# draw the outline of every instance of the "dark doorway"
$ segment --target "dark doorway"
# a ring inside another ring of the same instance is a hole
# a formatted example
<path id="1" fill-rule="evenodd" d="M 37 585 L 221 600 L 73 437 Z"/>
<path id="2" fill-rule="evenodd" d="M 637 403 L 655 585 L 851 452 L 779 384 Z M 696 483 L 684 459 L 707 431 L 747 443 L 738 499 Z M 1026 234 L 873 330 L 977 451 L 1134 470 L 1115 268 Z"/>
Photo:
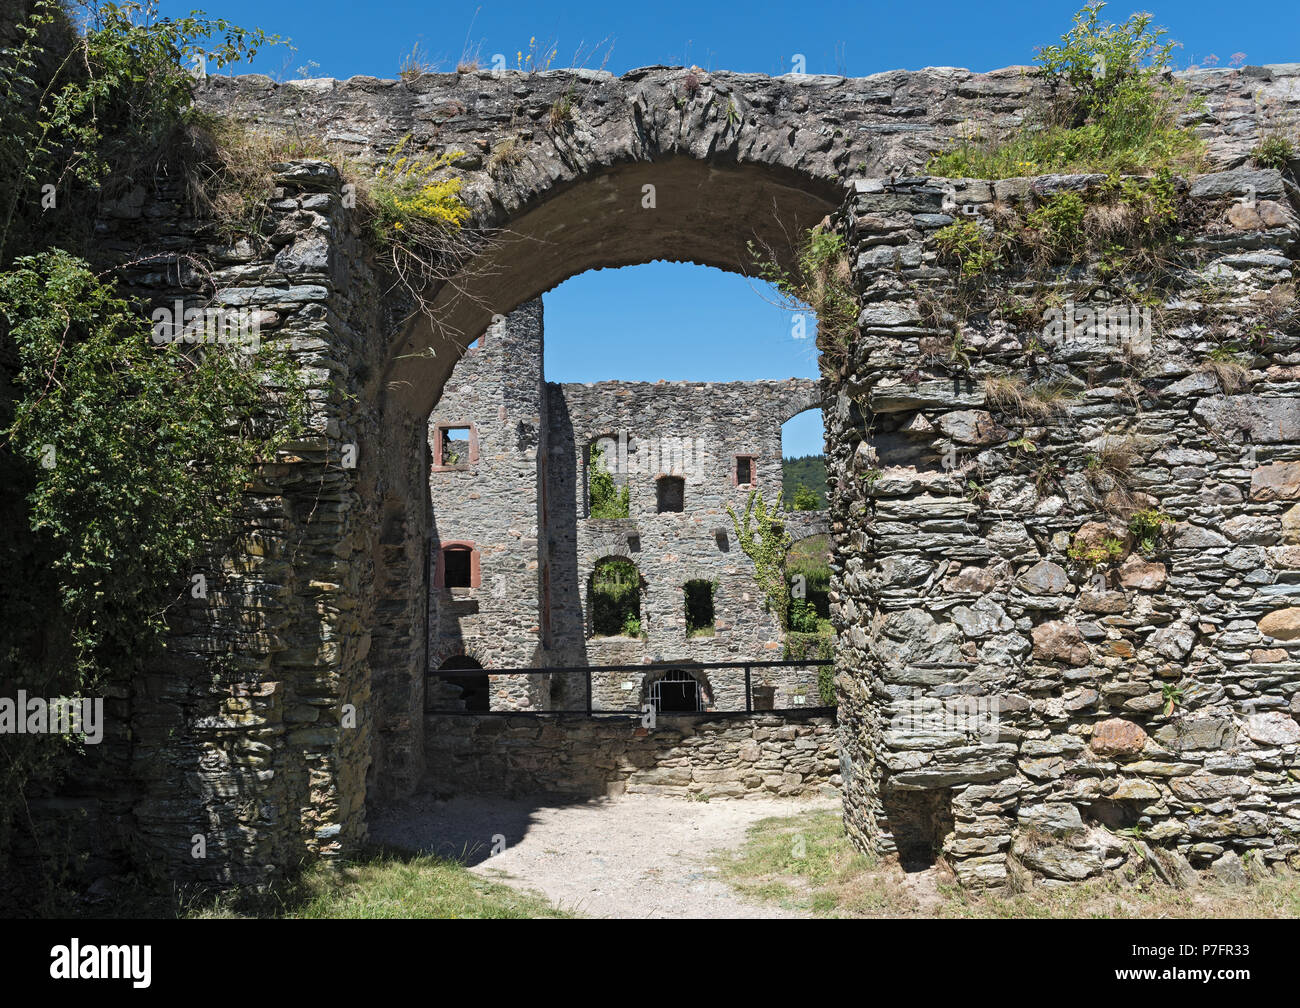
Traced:
<path id="1" fill-rule="evenodd" d="M 649 699 L 658 712 L 675 713 L 673 712 L 694 713 L 702 710 L 701 693 L 698 682 L 684 671 L 674 670 L 650 685 Z"/>
<path id="2" fill-rule="evenodd" d="M 446 682 L 461 687 L 461 700 L 466 711 L 485 712 L 490 710 L 490 699 L 489 678 L 475 659 L 465 656 L 455 656 L 446 660 L 440 667 L 441 678 Z"/>

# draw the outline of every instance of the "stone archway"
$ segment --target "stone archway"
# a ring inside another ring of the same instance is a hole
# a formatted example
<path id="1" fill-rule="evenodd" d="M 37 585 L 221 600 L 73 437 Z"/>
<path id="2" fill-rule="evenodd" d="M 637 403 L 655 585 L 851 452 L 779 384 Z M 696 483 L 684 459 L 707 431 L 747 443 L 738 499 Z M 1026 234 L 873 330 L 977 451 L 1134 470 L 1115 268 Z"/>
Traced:
<path id="1" fill-rule="evenodd" d="M 428 416 L 453 365 L 492 322 L 586 269 L 629 265 L 663 259 L 715 266 L 735 272 L 750 272 L 752 264 L 747 245 L 752 241 L 785 255 L 798 235 L 834 212 L 843 200 L 842 183 L 819 161 L 814 171 L 791 168 L 786 147 L 769 147 L 739 154 L 714 144 L 704 144 L 705 158 L 683 148 L 667 123 L 634 131 L 622 124 L 616 146 L 595 163 L 522 165 L 506 179 L 482 178 L 474 222 L 504 228 L 503 236 L 432 297 L 434 319 L 419 317 L 387 348 L 388 360 L 377 383 L 375 409 L 388 429 L 414 429 Z M 411 790 L 419 777 L 423 744 L 418 721 L 398 716 L 403 700 L 418 691 L 407 676 L 420 676 L 419 668 L 391 651 L 374 670 L 379 707 L 394 713 L 378 730 L 375 767 L 369 775 L 377 797 Z M 441 530 L 421 528 L 425 518 L 412 509 L 406 511 L 407 547 L 401 552 L 378 546 L 375 555 L 376 583 L 395 585 L 413 596 L 420 536 L 433 536 Z M 399 497 L 417 504 L 425 497 L 416 448 L 392 445 L 377 461 L 385 485 L 410 489 Z M 800 388 L 782 408 L 796 414 L 821 397 Z M 419 638 L 417 605 L 405 605 L 409 616 L 397 639 Z M 381 767 L 387 752 L 409 770 L 399 781 Z M 609 553 L 630 555 L 626 537 L 611 531 Z M 395 609 L 403 599 L 380 597 L 378 603 Z M 644 206 L 647 185 L 653 187 L 654 206 Z M 706 128 L 723 132 L 715 122 Z"/>
<path id="2" fill-rule="evenodd" d="M 1272 590 L 1199 565 L 1201 553 L 1222 558 L 1230 545 L 1186 505 L 1172 562 L 1228 585 L 1211 621 L 1176 584 L 1166 626 L 1141 625 L 1120 640 L 1089 614 L 1091 604 L 1151 606 L 1149 587 L 1122 584 L 1097 602 L 1066 576 L 1069 542 L 1098 511 L 1079 471 L 1065 494 L 1039 510 L 1031 481 L 1009 464 L 1011 436 L 983 384 L 990 372 L 959 373 L 945 328 L 914 303 L 917 278 L 956 285 L 932 238 L 950 217 L 946 188 L 978 212 L 1010 199 L 1024 209 L 1081 179 L 931 180 L 920 175 L 927 157 L 976 118 L 994 134 L 1012 127 L 1040 85 L 1017 69 L 982 75 L 945 69 L 860 80 L 707 75 L 698 95 L 683 96 L 684 69 L 654 69 L 625 75 L 433 75 L 407 83 L 361 79 L 276 85 L 264 78 L 213 79 L 201 104 L 254 122 L 337 138 L 372 160 L 410 134 L 419 148 L 457 147 L 476 226 L 508 232 L 453 282 L 434 292 L 435 322 L 406 324 L 407 309 L 369 262 L 336 170 L 321 162 L 299 162 L 277 170 L 276 247 L 268 260 L 226 272 L 222 294 L 291 321 L 318 404 L 310 432 L 277 462 L 274 485 L 247 523 L 292 531 L 290 563 L 265 563 L 231 592 L 256 651 L 241 678 L 189 681 L 184 742 L 158 744 L 186 770 L 153 789 L 139 814 L 183 876 L 194 818 L 215 822 L 208 873 L 258 880 L 307 852 L 347 851 L 365 839 L 365 802 L 412 789 L 420 779 L 428 543 L 433 532 L 423 485 L 427 417 L 455 360 L 495 315 L 506 314 L 580 270 L 665 258 L 743 270 L 748 237 L 775 246 L 839 208 L 863 308 L 852 352 L 836 365 L 826 419 L 835 539 L 837 662 L 846 822 L 854 841 L 879 851 L 916 844 L 890 815 L 931 822 L 965 882 L 999 884 L 1018 823 L 1066 829 L 1101 799 L 1064 791 L 1065 766 L 1082 766 L 1082 748 L 1129 766 L 1147 736 L 1182 747 L 1181 736 L 1161 724 L 1159 683 L 1114 685 L 1103 648 L 1119 647 L 1159 668 L 1190 659 L 1207 685 L 1185 711 L 1214 749 L 1227 737 L 1251 739 L 1250 752 L 1297 737 L 1288 695 L 1272 690 L 1267 711 L 1246 716 L 1219 697 L 1263 645 L 1293 639 L 1295 613 Z M 1263 377 L 1246 403 L 1222 394 L 1180 335 L 1154 382 L 1180 405 L 1162 418 L 1194 439 L 1226 409 L 1242 409 L 1265 463 L 1246 471 L 1223 445 L 1191 454 L 1215 482 L 1277 522 L 1296 494 L 1295 396 L 1289 386 Z M 1257 295 L 1292 258 L 1296 225 L 1278 172 L 1227 172 L 1190 186 L 1201 237 L 1226 231 L 1226 204 L 1246 191 L 1276 207 L 1285 227 L 1236 226 L 1235 240 L 1269 252 L 1224 260 Z M 1270 578 L 1294 559 L 1277 531 L 1232 528 L 1242 568 Z M 1202 125 L 1221 169 L 1243 162 L 1251 139 L 1217 111 Z M 1259 776 L 1243 785 L 1270 811 L 1233 813 L 1232 829 L 1277 835 L 1280 816 Z M 1009 731 L 986 738 L 984 717 L 950 707 L 953 686 L 995 703 Z M 1162 820 L 1186 850 L 1220 826 L 1178 814 Z M 257 731 L 277 738 L 273 775 L 235 773 L 231 754 L 268 761 Z M 553 132 L 545 125 L 550 104 L 573 87 L 581 92 L 572 123 Z M 979 457 L 998 467 L 984 493 L 947 459 Z M 1236 71 L 1188 79 L 1226 110 Z M 1171 485 L 1191 464 L 1148 446 L 1151 464 Z M 1226 660 L 1211 645 L 1225 620 L 1244 635 Z M 498 139 L 515 138 L 522 152 L 510 167 L 492 169 Z M 1085 446 L 1068 437 L 1052 451 L 1082 468 Z M 1140 790 L 1177 805 L 1178 792 L 1147 776 Z M 1104 428 L 1121 400 L 1097 396 L 1093 420 Z M 150 679 L 141 696 L 180 708 L 169 689 Z M 1067 687 L 1070 670 L 1094 668 L 1098 687 Z M 186 641 L 173 663 L 213 650 L 206 641 Z M 1019 376 L 1025 355 L 1008 349 L 998 364 Z M 1082 357 L 1060 365 L 1093 390 Z M 226 715 L 252 706 L 259 721 L 251 727 Z M 176 790 L 198 814 L 173 817 Z M 1199 786 L 1206 759 L 1184 754 Z M 244 807 L 268 811 L 253 825 L 240 818 Z M 1108 367 L 1114 355 L 1104 347 L 1087 351 Z M 934 802 L 899 801 L 929 791 Z"/>

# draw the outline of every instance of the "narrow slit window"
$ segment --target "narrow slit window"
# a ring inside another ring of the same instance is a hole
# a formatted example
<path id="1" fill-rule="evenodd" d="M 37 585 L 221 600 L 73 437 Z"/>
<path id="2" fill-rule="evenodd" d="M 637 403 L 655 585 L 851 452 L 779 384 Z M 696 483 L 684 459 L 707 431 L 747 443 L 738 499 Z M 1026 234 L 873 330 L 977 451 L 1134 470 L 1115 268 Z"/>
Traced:
<path id="1" fill-rule="evenodd" d="M 737 486 L 754 486 L 756 482 L 756 456 L 748 455 L 736 455 L 735 460 L 734 481 Z"/>

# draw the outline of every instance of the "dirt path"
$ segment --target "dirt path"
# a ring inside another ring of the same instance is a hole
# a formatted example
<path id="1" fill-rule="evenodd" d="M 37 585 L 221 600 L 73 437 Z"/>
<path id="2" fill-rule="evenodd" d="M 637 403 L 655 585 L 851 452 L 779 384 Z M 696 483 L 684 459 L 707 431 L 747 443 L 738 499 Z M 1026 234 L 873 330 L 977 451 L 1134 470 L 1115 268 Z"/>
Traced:
<path id="1" fill-rule="evenodd" d="M 838 807 L 836 800 L 800 801 L 766 799 L 702 802 L 646 796 L 573 802 L 560 799 L 461 798 L 446 802 L 418 798 L 391 809 L 370 827 L 374 841 L 465 859 L 473 872 L 540 892 L 564 909 L 587 916 L 622 918 L 750 918 L 803 916 L 780 908 L 743 902 L 708 863 L 711 851 L 739 848 L 750 825 L 769 816 L 786 816 L 817 807 Z"/>

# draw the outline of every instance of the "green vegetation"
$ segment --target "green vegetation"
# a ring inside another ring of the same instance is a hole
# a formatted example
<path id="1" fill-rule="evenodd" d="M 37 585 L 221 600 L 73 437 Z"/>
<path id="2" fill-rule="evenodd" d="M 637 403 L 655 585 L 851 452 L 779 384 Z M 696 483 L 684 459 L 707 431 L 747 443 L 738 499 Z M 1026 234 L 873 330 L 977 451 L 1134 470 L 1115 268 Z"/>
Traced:
<path id="1" fill-rule="evenodd" d="M 20 251 L 36 251 L 54 242 L 74 251 L 72 244 L 86 237 L 98 202 L 119 197 L 124 188 L 183 167 L 181 162 L 194 152 L 193 128 L 201 119 L 190 101 L 194 79 L 186 68 L 197 61 L 219 68 L 254 57 L 260 48 L 283 40 L 218 19 L 159 17 L 153 1 L 116 3 L 88 0 L 86 30 L 78 36 L 58 0 L 35 0 L 26 19 L 18 24 L 15 44 L 0 53 L 0 265 Z M 61 213 L 47 214 L 42 204 L 42 185 L 53 184 Z"/>
<path id="2" fill-rule="evenodd" d="M 726 507 L 740 547 L 754 564 L 756 581 L 768 598 L 770 607 L 784 630 L 787 625 L 790 600 L 790 589 L 785 570 L 785 559 L 791 544 L 781 516 L 781 495 L 769 511 L 760 491 L 754 489 L 748 496 L 743 521 L 729 503 Z"/>
<path id="3" fill-rule="evenodd" d="M 1067 556 L 1076 563 L 1088 569 L 1111 564 L 1123 559 L 1126 552 L 1125 544 L 1116 537 L 1107 536 L 1098 544 L 1074 543 L 1067 549 Z"/>
<path id="4" fill-rule="evenodd" d="M 1263 137 L 1251 153 L 1252 160 L 1258 167 L 1275 169 L 1281 171 L 1288 170 L 1290 163 L 1296 156 L 1295 148 L 1291 140 L 1281 133 L 1273 132 Z"/>
<path id="5" fill-rule="evenodd" d="M 1055 194 L 1038 208 L 1030 212 L 1027 219 L 1028 225 L 1038 232 L 1039 245 L 1055 257 L 1073 257 L 1083 246 L 1083 224 L 1087 206 L 1081 196 L 1074 192 L 1064 191 Z"/>
<path id="6" fill-rule="evenodd" d="M 782 497 L 792 501 L 792 509 L 797 511 L 812 510 L 824 510 L 827 506 L 827 488 L 824 456 L 819 455 L 784 457 L 782 465 Z"/>
<path id="7" fill-rule="evenodd" d="M 1015 873 L 1007 890 L 994 893 L 962 888 L 941 858 L 930 871 L 904 873 L 895 859 L 882 859 L 858 853 L 847 837 L 839 810 L 815 809 L 794 816 L 766 819 L 751 826 L 741 850 L 716 854 L 715 863 L 728 883 L 749 900 L 827 918 L 1146 918 L 1293 918 L 1300 914 L 1300 872 L 1252 870 L 1255 881 L 1249 887 L 1223 885 L 1205 877 L 1195 889 L 1176 889 L 1158 880 L 1147 869 L 1128 866 L 1111 875 L 1064 886 L 1037 885 L 1021 871 Z"/>
<path id="8" fill-rule="evenodd" d="M 104 204 L 134 190 L 166 189 L 178 179 L 196 212 L 211 212 L 230 176 L 213 163 L 212 139 L 191 101 L 195 60 L 218 68 L 251 56 L 277 39 L 215 19 L 159 17 L 153 3 L 90 2 L 82 34 L 54 0 L 35 0 L 0 61 L 0 377 L 9 393 L 0 404 L 0 481 L 6 488 L 0 532 L 9 573 L 0 594 L 9 632 L 0 651 L 0 687 L 41 696 L 83 696 L 136 677 L 160 642 L 168 610 L 194 591 L 205 557 L 221 551 L 243 492 L 280 445 L 299 431 L 307 395 L 290 360 L 274 346 L 263 346 L 250 331 L 208 330 L 151 332 L 147 307 L 122 297 L 116 261 L 89 261 L 93 223 Z M 62 746 L 40 745 L 41 735 L 0 735 L 0 852 L 13 849 L 12 829 L 29 829 L 44 859 L 41 881 L 57 886 L 60 873 L 88 854 L 45 845 L 26 801 L 66 773 L 80 741 L 66 736 Z M 202 273 L 209 265 L 192 259 L 179 272 Z M 160 258 L 158 270 L 178 268 Z"/>
<path id="9" fill-rule="evenodd" d="M 459 198 L 462 179 L 437 176 L 465 153 L 457 149 L 434 156 L 405 153 L 412 137 L 408 133 L 393 149 L 384 163 L 380 165 L 369 187 L 369 194 L 374 206 L 371 224 L 373 239 L 381 246 L 420 240 L 422 232 L 432 231 L 435 236 L 447 231 L 457 229 L 468 220 L 471 211 Z"/>
<path id="10" fill-rule="evenodd" d="M 589 504 L 589 517 L 595 519 L 620 519 L 630 517 L 630 488 L 625 485 L 620 489 L 616 484 L 614 478 L 606 466 L 602 449 L 593 443 L 589 449 L 588 480 Z"/>
<path id="11" fill-rule="evenodd" d="M 791 586 L 791 597 L 787 620 L 784 657 L 792 660 L 812 658 L 829 659 L 833 657 L 833 629 L 829 616 L 830 577 L 828 536 L 823 534 L 806 538 L 794 544 L 788 552 L 785 563 L 787 579 Z M 836 702 L 833 667 L 823 665 L 818 672 L 819 697 L 823 706 L 834 706 Z"/>
<path id="12" fill-rule="evenodd" d="M 640 637 L 642 633 L 640 611 L 641 579 L 636 567 L 629 559 L 609 558 L 598 563 L 591 576 L 590 597 L 593 636 L 623 636 Z"/>
<path id="13" fill-rule="evenodd" d="M 813 511 L 819 509 L 820 503 L 817 493 L 802 483 L 795 488 L 792 504 L 792 510 L 799 511 Z"/>
<path id="14" fill-rule="evenodd" d="M 278 913 L 250 915 L 293 919 L 498 919 L 569 918 L 575 915 L 560 910 L 542 896 L 477 876 L 458 862 L 429 855 L 382 851 L 362 860 L 337 865 L 319 864 L 312 867 L 281 897 Z M 194 910 L 186 915 L 195 918 L 225 918 L 242 916 L 218 903 Z"/>
<path id="15" fill-rule="evenodd" d="M 1129 521 L 1129 532 L 1135 544 L 1135 548 L 1145 556 L 1150 557 L 1158 553 L 1164 539 L 1172 530 L 1174 519 L 1155 508 L 1145 508 L 1134 512 Z"/>
<path id="16" fill-rule="evenodd" d="M 1162 168 L 1195 168 L 1202 158 L 1202 144 L 1179 120 L 1191 105 L 1182 86 L 1165 78 L 1176 43 L 1165 40 L 1165 30 L 1152 27 L 1151 14 L 1134 14 L 1121 25 L 1101 21 L 1100 13 L 1105 3 L 1090 3 L 1075 15 L 1073 27 L 1061 38 L 1061 44 L 1042 47 L 1036 59 L 1055 92 L 1036 121 L 1030 121 L 1004 143 L 988 143 L 976 133 L 931 160 L 928 169 L 934 176 L 994 179 L 1059 172 L 1149 173 Z"/>
<path id="17" fill-rule="evenodd" d="M 751 242 L 748 247 L 759 277 L 772 284 L 787 301 L 791 311 L 810 309 L 817 317 L 817 345 L 821 352 L 819 363 L 823 373 L 831 373 L 846 364 L 848 351 L 857 333 L 858 301 L 852 286 L 851 268 L 844 238 L 838 232 L 814 227 L 805 232 L 799 245 L 790 256 L 778 256 L 771 248 L 759 248 Z M 781 262 L 793 258 L 794 271 L 782 267 Z"/>
<path id="18" fill-rule="evenodd" d="M 1000 258 L 1000 252 L 996 244 L 996 237 L 975 221 L 959 221 L 941 228 L 935 235 L 936 243 L 944 255 L 956 264 L 963 279 L 974 278 L 996 267 Z"/>

